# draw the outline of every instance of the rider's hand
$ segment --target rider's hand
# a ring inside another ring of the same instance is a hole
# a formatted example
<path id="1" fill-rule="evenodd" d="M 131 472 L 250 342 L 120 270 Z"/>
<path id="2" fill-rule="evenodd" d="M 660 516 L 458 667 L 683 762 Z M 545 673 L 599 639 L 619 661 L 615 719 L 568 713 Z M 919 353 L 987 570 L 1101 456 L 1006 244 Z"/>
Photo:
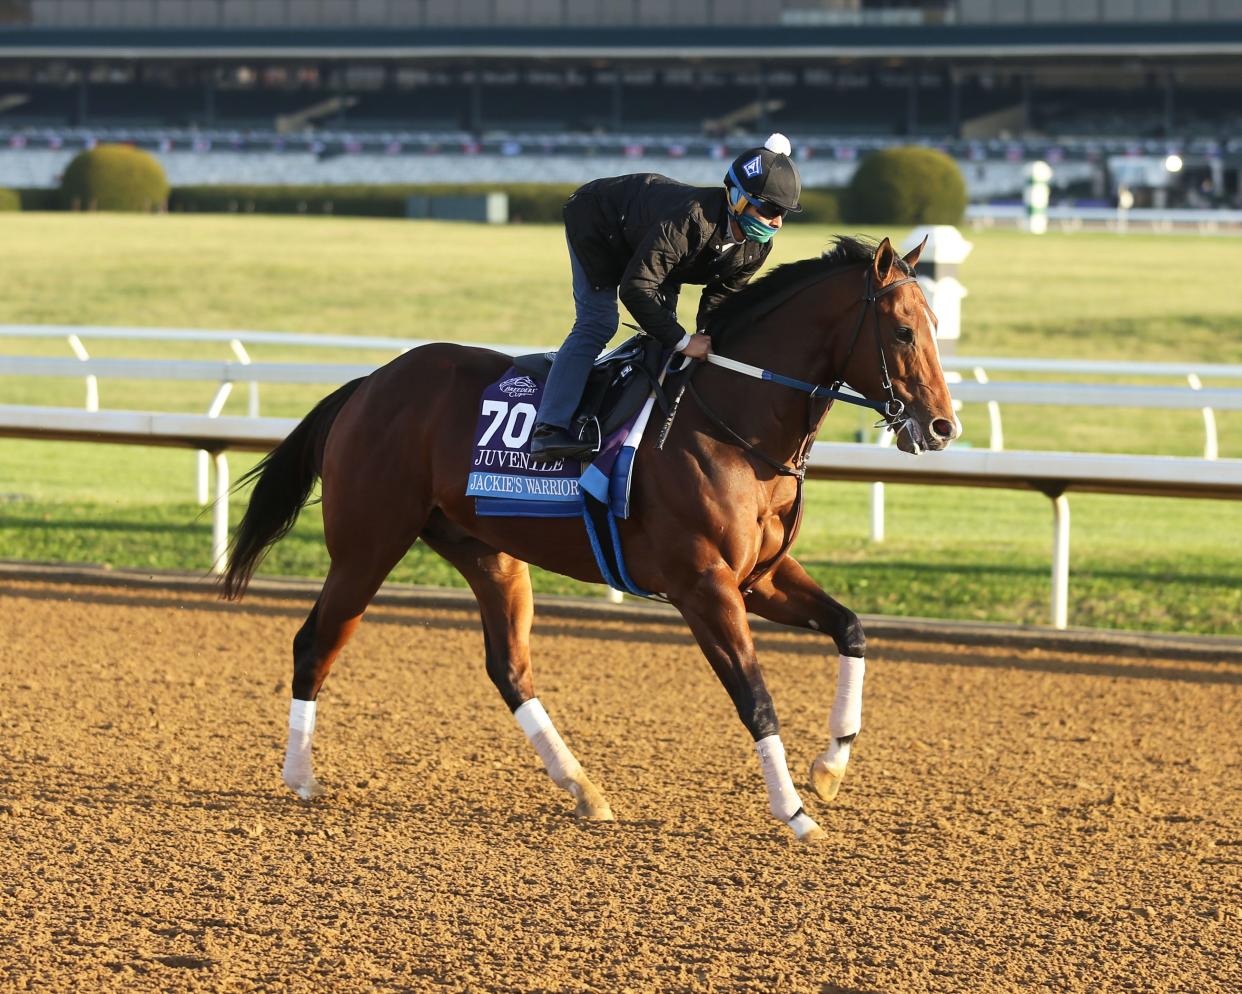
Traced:
<path id="1" fill-rule="evenodd" d="M 710 336 L 703 334 L 695 334 L 690 337 L 690 340 L 682 351 L 684 355 L 699 361 L 703 361 L 712 353 Z"/>

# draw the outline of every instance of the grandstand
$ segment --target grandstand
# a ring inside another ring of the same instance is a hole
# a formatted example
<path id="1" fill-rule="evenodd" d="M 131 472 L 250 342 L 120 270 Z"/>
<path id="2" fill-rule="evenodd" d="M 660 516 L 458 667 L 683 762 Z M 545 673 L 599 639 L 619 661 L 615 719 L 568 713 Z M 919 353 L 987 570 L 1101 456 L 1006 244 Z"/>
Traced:
<path id="1" fill-rule="evenodd" d="M 1111 156 L 1180 154 L 1193 167 L 1194 193 L 1209 202 L 1237 203 L 1242 119 L 1242 0 L 678 0 L 36 0 L 0 0 L 0 141 L 23 153 L 67 151 L 107 134 L 168 152 L 296 154 L 315 156 L 423 156 L 452 150 L 499 159 L 540 155 L 555 176 L 575 175 L 579 158 L 700 160 L 777 126 L 798 138 L 802 156 L 822 164 L 826 183 L 875 146 L 915 140 L 944 147 L 965 163 L 1020 162 L 1037 155 L 1065 162 L 1102 162 Z"/>

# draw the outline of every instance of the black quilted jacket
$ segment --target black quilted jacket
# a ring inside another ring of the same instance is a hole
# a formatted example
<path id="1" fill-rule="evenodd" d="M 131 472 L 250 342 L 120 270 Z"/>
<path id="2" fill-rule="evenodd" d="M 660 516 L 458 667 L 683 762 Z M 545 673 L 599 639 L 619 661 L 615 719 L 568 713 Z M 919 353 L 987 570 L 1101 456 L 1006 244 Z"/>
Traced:
<path id="1" fill-rule="evenodd" d="M 685 332 L 674 316 L 679 287 L 687 283 L 704 285 L 696 326 L 705 329 L 707 316 L 723 299 L 746 284 L 761 267 L 773 244 L 761 245 L 747 240 L 723 253 L 720 248 L 730 243 L 724 187 L 693 188 L 658 174 L 636 174 L 595 180 L 578 189 L 563 207 L 568 240 L 595 289 L 618 287 L 620 299 L 644 330 L 669 347 L 675 345 Z"/>

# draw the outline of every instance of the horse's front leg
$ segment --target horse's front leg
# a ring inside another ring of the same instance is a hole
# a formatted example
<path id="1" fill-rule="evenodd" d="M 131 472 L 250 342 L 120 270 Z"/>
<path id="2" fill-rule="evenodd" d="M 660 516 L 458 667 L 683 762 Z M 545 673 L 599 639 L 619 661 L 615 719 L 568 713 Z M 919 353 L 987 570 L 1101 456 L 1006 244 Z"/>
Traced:
<path id="1" fill-rule="evenodd" d="M 771 815 L 791 828 L 799 840 L 808 841 L 823 838 L 824 834 L 814 820 L 807 815 L 789 774 L 775 709 L 759 668 L 745 606 L 733 573 L 722 565 L 716 569 L 703 572 L 689 587 L 671 598 L 689 625 L 701 649 L 729 694 L 742 721 L 754 740 L 765 782 Z"/>
<path id="2" fill-rule="evenodd" d="M 758 584 L 745 599 L 746 607 L 755 614 L 781 624 L 824 632 L 833 638 L 839 653 L 836 693 L 829 717 L 830 742 L 827 750 L 813 761 L 810 776 L 812 788 L 824 800 L 832 800 L 838 792 L 849 762 L 851 747 L 861 726 L 865 641 L 863 629 L 856 615 L 825 593 L 792 557 L 786 557 L 772 573 Z"/>

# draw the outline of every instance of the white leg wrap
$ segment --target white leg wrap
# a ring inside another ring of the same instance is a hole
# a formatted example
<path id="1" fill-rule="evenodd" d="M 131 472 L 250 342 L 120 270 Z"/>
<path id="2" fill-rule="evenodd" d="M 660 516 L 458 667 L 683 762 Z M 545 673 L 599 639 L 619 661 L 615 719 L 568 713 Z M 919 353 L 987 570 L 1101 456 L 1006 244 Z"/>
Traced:
<path id="1" fill-rule="evenodd" d="M 770 811 L 774 818 L 788 824 L 802 808 L 802 803 L 788 771 L 784 746 L 778 734 L 759 739 L 755 744 L 768 793 Z"/>
<path id="2" fill-rule="evenodd" d="M 563 741 L 539 700 L 533 697 L 514 711 L 514 717 L 543 762 L 551 779 L 559 786 L 567 790 L 580 779 L 582 770 L 580 765 Z"/>
<path id="3" fill-rule="evenodd" d="M 855 734 L 861 729 L 862 695 L 865 666 L 863 658 L 840 655 L 836 694 L 829 718 L 829 730 L 833 739 Z"/>
<path id="4" fill-rule="evenodd" d="M 312 743 L 316 712 L 316 702 L 293 699 L 290 706 L 288 743 L 283 772 L 283 781 L 305 799 L 315 794 L 312 760 Z"/>

